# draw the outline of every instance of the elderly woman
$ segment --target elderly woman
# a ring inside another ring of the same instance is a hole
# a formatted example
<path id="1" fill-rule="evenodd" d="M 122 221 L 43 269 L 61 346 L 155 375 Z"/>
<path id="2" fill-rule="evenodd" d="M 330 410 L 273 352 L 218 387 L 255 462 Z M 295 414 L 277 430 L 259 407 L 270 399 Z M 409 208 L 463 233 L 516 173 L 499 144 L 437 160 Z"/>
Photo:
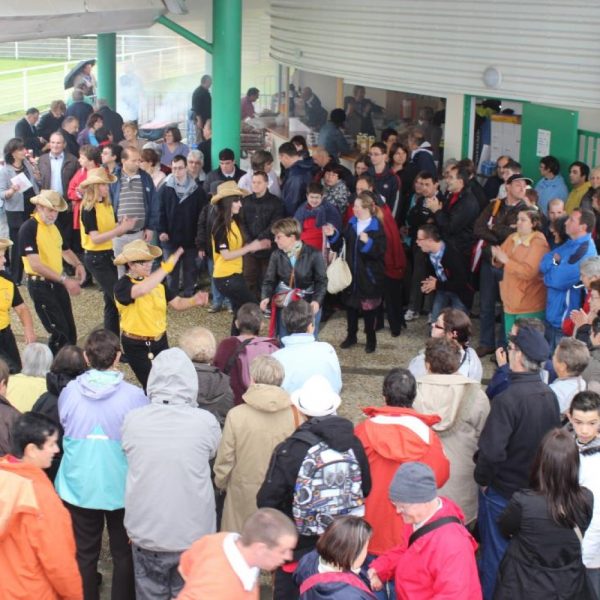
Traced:
<path id="1" fill-rule="evenodd" d="M 431 338 L 443 338 L 452 339 L 458 342 L 461 348 L 461 359 L 458 373 L 480 383 L 483 375 L 481 362 L 476 352 L 469 344 L 472 333 L 472 325 L 469 316 L 462 311 L 451 308 L 445 308 L 440 314 L 435 322 L 431 324 Z M 425 362 L 425 354 L 423 350 L 412 359 L 408 367 L 415 378 L 419 377 L 427 373 Z"/>
<path id="2" fill-rule="evenodd" d="M 136 240 L 125 245 L 121 253 L 114 260 L 115 265 L 127 265 L 127 272 L 118 281 L 113 289 L 120 320 L 122 350 L 127 356 L 132 370 L 145 389 L 154 356 L 169 347 L 167 335 L 167 306 L 176 310 L 185 310 L 208 303 L 208 294 L 201 291 L 189 299 L 174 295 L 164 283 L 164 279 L 171 272 L 183 252 L 182 247 L 175 251 L 157 270 L 152 271 L 153 262 L 162 255 L 162 250 L 141 240 Z"/>
<path id="3" fill-rule="evenodd" d="M 135 147 L 141 152 L 146 141 L 138 137 L 138 127 L 136 122 L 132 121 L 128 121 L 122 124 L 122 130 L 124 138 L 118 144 L 124 148 L 129 147 Z"/>
<path id="4" fill-rule="evenodd" d="M 288 218 L 276 221 L 273 225 L 272 230 L 277 248 L 271 255 L 263 282 L 260 307 L 264 312 L 271 303 L 272 323 L 275 327 L 277 336 L 281 338 L 287 334 L 279 313 L 282 308 L 291 302 L 301 298 L 310 303 L 315 317 L 315 337 L 317 336 L 321 313 L 321 309 L 327 288 L 327 279 L 324 260 L 320 252 L 300 240 L 301 228 L 297 220 Z"/>
<path id="5" fill-rule="evenodd" d="M 597 309 L 595 309 L 598 303 L 591 301 L 599 295 L 593 289 L 592 283 L 600 279 L 600 256 L 595 256 L 586 259 L 581 262 L 579 269 L 581 282 L 583 283 L 586 293 L 581 309 L 573 310 L 563 322 L 562 326 L 563 332 L 566 336 L 571 336 L 577 334 L 577 339 L 583 339 L 578 335 L 586 325 L 586 334 L 589 335 L 589 327 L 596 316 Z"/>
<path id="6" fill-rule="evenodd" d="M 42 394 L 47 391 L 46 382 L 46 376 L 52 363 L 53 357 L 51 350 L 47 345 L 36 342 L 27 345 L 22 354 L 23 367 L 21 373 L 11 376 L 8 383 L 6 396 L 10 403 L 22 413 L 29 411 Z"/>
<path id="7" fill-rule="evenodd" d="M 369 354 L 376 350 L 376 319 L 377 309 L 382 302 L 385 271 L 384 259 L 386 246 L 386 239 L 383 223 L 383 215 L 370 193 L 362 192 L 355 200 L 353 206 L 354 215 L 342 233 L 330 224 L 324 226 L 323 231 L 327 235 L 333 250 L 339 253 L 345 244 L 348 264 L 352 273 L 352 284 L 342 292 L 347 308 L 347 336 L 340 346 L 344 350 L 357 344 L 358 323 L 361 312 L 364 319 L 367 339 L 365 350 Z"/>
<path id="8" fill-rule="evenodd" d="M 539 268 L 542 258 L 550 249 L 545 237 L 541 230 L 542 226 L 540 213 L 535 210 L 520 210 L 517 217 L 516 232 L 508 237 L 501 246 L 492 246 L 491 250 L 494 266 L 503 268 L 504 272 L 500 287 L 500 293 L 504 308 L 504 316 L 505 330 L 509 332 L 516 319 L 529 317 L 544 320 L 546 301 L 546 289 Z"/>
<path id="9" fill-rule="evenodd" d="M 187 166 L 189 175 L 195 180 L 198 185 L 206 180 L 206 174 L 203 168 L 204 167 L 205 159 L 203 152 L 197 149 L 193 149 L 189 151 L 187 158 Z"/>
<path id="10" fill-rule="evenodd" d="M 198 406 L 212 413 L 218 421 L 222 429 L 225 423 L 225 419 L 229 411 L 234 405 L 233 393 L 230 383 L 230 377 L 213 364 L 216 351 L 216 340 L 211 331 L 203 327 L 193 327 L 182 334 L 179 339 L 179 345 L 192 361 L 198 380 L 198 391 L 197 402 Z"/>
<path id="11" fill-rule="evenodd" d="M 300 423 L 300 416 L 292 406 L 288 393 L 280 387 L 284 377 L 283 365 L 270 355 L 262 355 L 255 358 L 250 365 L 251 384 L 243 396 L 244 403 L 232 409 L 227 416 L 220 445 L 214 465 L 215 485 L 226 493 L 221 530 L 226 531 L 240 531 L 245 520 L 257 510 L 256 495 L 264 480 L 272 453 L 279 443 L 286 439 Z"/>
<path id="12" fill-rule="evenodd" d="M 89 171 L 85 180 L 80 183 L 79 187 L 83 190 L 80 217 L 81 245 L 85 252 L 84 263 L 86 268 L 96 280 L 102 289 L 104 297 L 104 327 L 119 336 L 119 320 L 114 298 L 114 288 L 118 279 L 117 270 L 113 262 L 113 239 L 126 233 L 135 227 L 137 219 L 125 216 L 117 223 L 110 198 L 109 185 L 117 180 L 116 176 L 108 174 L 104 168 L 96 168 Z"/>
<path id="13" fill-rule="evenodd" d="M 11 273 L 15 282 L 20 283 L 22 277 L 23 267 L 19 253 L 18 234 L 21 226 L 33 211 L 34 207 L 30 204 L 30 199 L 39 193 L 39 187 L 34 170 L 34 166 L 27 157 L 27 152 L 23 140 L 19 138 L 11 138 L 4 147 L 4 166 L 0 168 L 0 200 L 4 205 L 8 229 L 8 235 L 13 243 L 10 259 Z M 14 177 L 24 175 L 31 185 L 25 190 L 25 186 L 11 181 Z"/>
<path id="14" fill-rule="evenodd" d="M 444 337 L 430 339 L 427 343 L 425 351 L 425 363 L 428 373 L 417 379 L 417 395 L 413 407 L 418 413 L 436 415 L 442 419 L 432 427 L 439 435 L 450 464 L 450 476 L 447 482 L 439 491 L 440 495 L 448 497 L 460 506 L 465 516 L 465 524 L 473 521 L 477 515 L 477 501 L 478 487 L 473 478 L 473 456 L 477 448 L 478 440 L 490 410 L 489 402 L 479 383 L 462 375 L 458 371 L 463 353 L 457 341 Z"/>
<path id="15" fill-rule="evenodd" d="M 346 211 L 350 203 L 351 193 L 343 179 L 343 171 L 339 164 L 330 164 L 325 167 L 323 179 L 324 189 L 324 200 L 337 207 L 342 217 L 346 217 Z"/>
<path id="16" fill-rule="evenodd" d="M 170 172 L 172 160 L 177 155 L 187 156 L 189 151 L 189 147 L 181 141 L 182 139 L 181 133 L 178 127 L 167 127 L 163 137 L 164 141 L 161 146 L 161 164 L 164 170 Z"/>

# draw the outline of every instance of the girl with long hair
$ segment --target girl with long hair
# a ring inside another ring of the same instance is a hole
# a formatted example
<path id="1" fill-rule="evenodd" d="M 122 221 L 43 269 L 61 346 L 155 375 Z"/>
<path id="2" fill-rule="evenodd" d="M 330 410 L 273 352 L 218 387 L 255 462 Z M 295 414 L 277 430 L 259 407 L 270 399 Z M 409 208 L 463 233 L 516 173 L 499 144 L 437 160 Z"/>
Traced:
<path id="1" fill-rule="evenodd" d="M 117 269 L 113 262 L 114 257 L 112 242 L 113 238 L 123 235 L 135 227 L 137 219 L 124 216 L 120 223 L 116 222 L 115 216 L 109 193 L 109 184 L 116 182 L 116 176 L 108 174 L 104 168 L 97 168 L 88 170 L 86 179 L 80 183 L 79 187 L 83 193 L 81 201 L 80 222 L 81 244 L 84 251 L 84 265 L 101 287 L 104 297 L 104 327 L 119 336 L 119 318 L 114 298 L 114 287 L 118 279 Z"/>
<path id="2" fill-rule="evenodd" d="M 353 202 L 353 215 L 343 232 L 338 231 L 330 224 L 323 226 L 323 231 L 328 237 L 332 249 L 337 252 L 341 252 L 344 242 L 346 247 L 346 259 L 352 274 L 352 284 L 342 292 L 347 309 L 347 336 L 340 346 L 344 349 L 352 347 L 357 343 L 358 322 L 360 314 L 364 317 L 367 340 L 365 351 L 370 354 L 376 350 L 376 319 L 377 309 L 382 302 L 384 283 L 384 258 L 386 246 L 386 238 L 383 225 L 383 215 L 372 192 L 366 191 L 359 194 Z"/>
<path id="3" fill-rule="evenodd" d="M 557 428 L 548 432 L 543 439 L 533 465 L 530 488 L 516 492 L 500 518 L 499 523 L 502 533 L 511 540 L 500 568 L 493 600 L 507 600 L 559 598 L 563 600 L 593 600 L 595 596 L 589 587 L 585 567 L 582 561 L 581 541 L 591 521 L 593 508 L 593 496 L 591 491 L 579 485 L 579 453 L 574 437 L 567 430 Z"/>
<path id="4" fill-rule="evenodd" d="M 214 265 L 213 272 L 213 281 L 218 291 L 224 296 L 230 300 L 234 314 L 231 330 L 233 336 L 238 334 L 235 319 L 237 311 L 242 305 L 248 302 L 257 303 L 256 296 L 250 291 L 242 274 L 243 270 L 243 256 L 249 253 L 271 248 L 271 239 L 257 240 L 245 245 L 240 222 L 241 199 L 248 193 L 244 190 L 240 189 L 234 181 L 228 181 L 219 185 L 216 193 L 211 199 L 211 204 L 217 209 L 211 233 Z"/>

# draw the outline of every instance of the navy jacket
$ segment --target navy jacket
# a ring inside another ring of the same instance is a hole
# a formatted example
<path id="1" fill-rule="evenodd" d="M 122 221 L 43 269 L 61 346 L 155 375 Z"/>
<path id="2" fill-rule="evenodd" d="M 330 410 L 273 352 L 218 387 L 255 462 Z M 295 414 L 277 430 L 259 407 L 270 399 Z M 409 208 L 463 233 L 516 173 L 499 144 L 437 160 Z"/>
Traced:
<path id="1" fill-rule="evenodd" d="M 146 219 L 143 226 L 139 223 L 135 224 L 141 229 L 157 230 L 159 225 L 159 204 L 157 192 L 152 179 L 150 175 L 141 169 L 139 173 L 142 181 L 144 202 L 146 215 Z M 122 168 L 118 166 L 115 170 L 114 174 L 117 178 L 116 182 L 110 185 L 110 193 L 113 206 L 116 215 L 118 214 L 121 185 L 121 172 Z"/>
<path id="2" fill-rule="evenodd" d="M 282 190 L 282 198 L 286 215 L 292 217 L 300 205 L 306 198 L 306 190 L 308 185 L 312 180 L 314 169 L 314 162 L 309 158 L 305 158 L 297 161 L 287 170 Z"/>

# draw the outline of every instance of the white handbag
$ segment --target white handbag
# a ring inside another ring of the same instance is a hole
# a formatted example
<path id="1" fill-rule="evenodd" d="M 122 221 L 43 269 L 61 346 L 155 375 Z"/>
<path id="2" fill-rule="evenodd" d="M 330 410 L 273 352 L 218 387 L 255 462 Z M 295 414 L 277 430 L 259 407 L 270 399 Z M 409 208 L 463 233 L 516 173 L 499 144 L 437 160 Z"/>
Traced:
<path id="1" fill-rule="evenodd" d="M 347 288 L 352 282 L 352 275 L 349 267 L 345 259 L 346 244 L 344 240 L 342 250 L 327 268 L 326 272 L 328 280 L 327 287 L 327 291 L 331 294 L 336 294 Z"/>

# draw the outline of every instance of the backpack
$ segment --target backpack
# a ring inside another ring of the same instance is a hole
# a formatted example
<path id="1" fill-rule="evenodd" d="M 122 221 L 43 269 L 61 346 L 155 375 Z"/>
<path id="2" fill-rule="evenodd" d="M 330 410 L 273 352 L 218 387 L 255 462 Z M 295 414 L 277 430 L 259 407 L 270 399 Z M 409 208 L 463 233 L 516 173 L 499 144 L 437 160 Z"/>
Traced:
<path id="1" fill-rule="evenodd" d="M 239 363 L 239 370 L 242 382 L 246 389 L 250 386 L 250 376 L 249 367 L 254 358 L 261 355 L 269 355 L 280 349 L 280 347 L 276 339 L 257 336 L 242 341 L 228 359 L 223 369 L 224 374 L 229 375 L 235 364 Z"/>
<path id="2" fill-rule="evenodd" d="M 300 535 L 309 536 L 321 535 L 336 516 L 349 515 L 363 516 L 365 511 L 360 466 L 352 449 L 341 452 L 331 449 L 325 441 L 309 431 L 296 431 L 291 437 L 305 442 L 310 446 L 299 469 L 294 489 L 292 512 L 296 527 Z"/>

